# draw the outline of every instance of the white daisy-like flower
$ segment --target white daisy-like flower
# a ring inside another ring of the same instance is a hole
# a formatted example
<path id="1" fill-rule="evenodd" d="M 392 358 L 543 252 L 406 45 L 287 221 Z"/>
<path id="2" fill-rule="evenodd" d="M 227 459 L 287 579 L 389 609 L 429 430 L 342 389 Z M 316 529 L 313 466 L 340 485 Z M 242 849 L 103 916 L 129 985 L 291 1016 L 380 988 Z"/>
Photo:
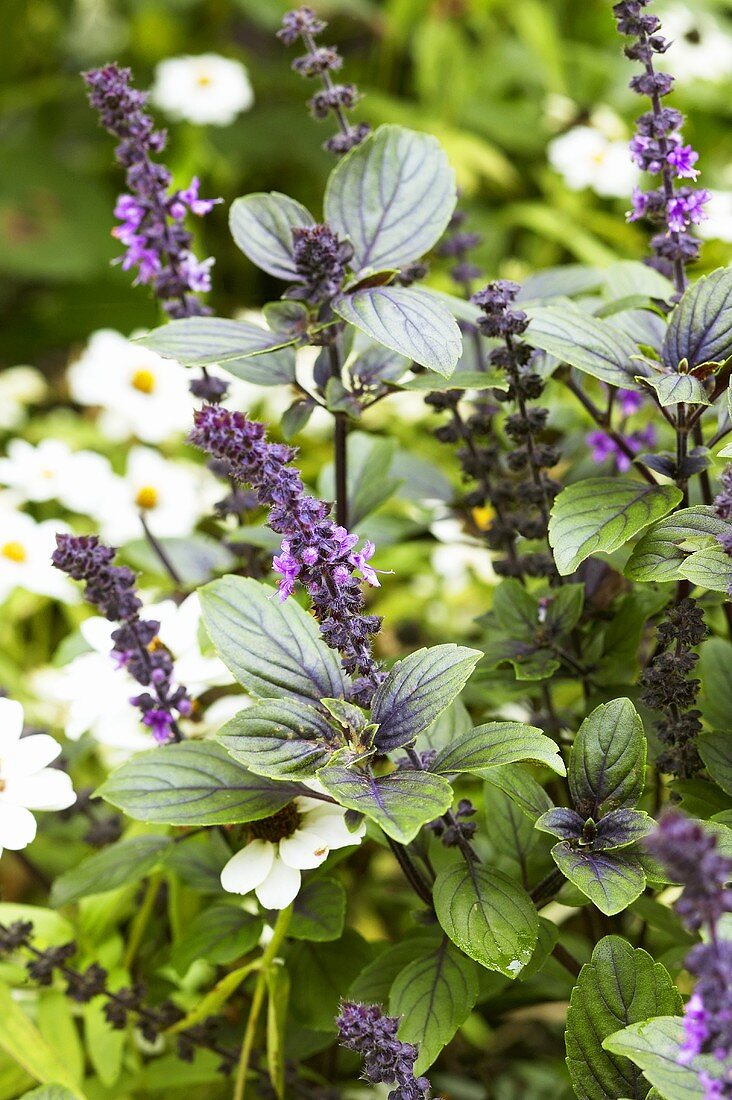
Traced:
<path id="1" fill-rule="evenodd" d="M 30 366 L 18 366 L 0 370 L 0 429 L 9 430 L 18 427 L 26 418 L 28 405 L 43 399 L 48 387 L 40 371 Z"/>
<path id="2" fill-rule="evenodd" d="M 732 191 L 710 190 L 710 200 L 705 207 L 706 219 L 696 227 L 696 231 L 701 238 L 732 243 Z"/>
<path id="3" fill-rule="evenodd" d="M 662 24 L 661 34 L 674 44 L 668 56 L 659 58 L 659 66 L 671 69 L 680 82 L 696 79 L 716 82 L 729 79 L 732 50 L 732 37 L 709 10 L 700 10 L 699 5 L 676 3 L 663 8 L 657 12 Z"/>
<path id="4" fill-rule="evenodd" d="M 100 427 L 107 437 L 116 440 L 124 440 L 135 437 L 147 443 L 159 443 L 188 431 L 191 427 L 193 403 L 188 387 L 189 377 L 186 368 L 174 360 L 164 358 L 110 329 L 104 329 L 92 334 L 84 353 L 68 368 L 67 377 L 71 397 L 79 404 L 101 408 Z"/>
<path id="5" fill-rule="evenodd" d="M 137 446 L 131 449 L 128 455 L 125 475 L 99 504 L 96 514 L 103 539 L 114 544 L 120 544 L 142 536 L 141 513 L 155 537 L 182 537 L 190 534 L 200 518 L 209 511 L 221 494 L 221 488 L 204 468 L 191 463 L 169 460 L 150 448 Z"/>
<path id="6" fill-rule="evenodd" d="M 113 472 L 110 462 L 103 456 L 91 451 L 72 451 L 63 440 L 47 438 L 35 446 L 20 438 L 9 441 L 6 458 L 0 458 L 0 482 L 16 490 L 25 501 L 37 502 L 55 499 L 73 511 L 93 515 L 98 502 L 103 499 L 119 480 Z"/>
<path id="7" fill-rule="evenodd" d="M 79 600 L 78 592 L 68 578 L 51 564 L 51 556 L 56 547 L 55 534 L 64 528 L 56 519 L 38 523 L 30 516 L 19 511 L 2 507 L 0 511 L 0 604 L 4 601 L 16 587 L 70 603 Z"/>
<path id="8" fill-rule="evenodd" d="M 250 823 L 248 828 L 252 838 L 246 846 L 229 859 L 221 873 L 221 884 L 227 892 L 244 895 L 254 891 L 261 905 L 267 909 L 284 909 L 294 900 L 300 890 L 302 870 L 315 868 L 324 862 L 331 850 L 359 844 L 365 832 L 365 823 L 351 833 L 345 823 L 345 811 L 335 804 L 308 797 L 296 797 L 293 802 L 271 817 Z"/>
<path id="9" fill-rule="evenodd" d="M 572 128 L 549 143 L 547 150 L 549 162 L 563 177 L 568 186 L 575 191 L 589 188 L 604 197 L 628 197 L 640 178 L 639 170 L 631 161 L 627 143 L 621 140 L 612 139 L 595 126 L 580 125 Z"/>
<path id="10" fill-rule="evenodd" d="M 204 125 L 228 126 L 238 115 L 252 106 L 254 97 L 246 69 L 240 62 L 212 53 L 195 56 L 186 56 L 164 60 L 156 67 L 154 83 L 151 94 L 152 102 L 172 118 Z"/>
<path id="11" fill-rule="evenodd" d="M 17 851 L 24 848 L 34 840 L 37 828 L 36 821 L 31 811 L 64 810 L 77 801 L 71 781 L 65 772 L 47 767 L 61 753 L 61 746 L 49 734 L 34 734 L 21 739 L 23 727 L 23 709 L 20 703 L 6 698 L 0 698 L 0 856 L 4 848 Z"/>

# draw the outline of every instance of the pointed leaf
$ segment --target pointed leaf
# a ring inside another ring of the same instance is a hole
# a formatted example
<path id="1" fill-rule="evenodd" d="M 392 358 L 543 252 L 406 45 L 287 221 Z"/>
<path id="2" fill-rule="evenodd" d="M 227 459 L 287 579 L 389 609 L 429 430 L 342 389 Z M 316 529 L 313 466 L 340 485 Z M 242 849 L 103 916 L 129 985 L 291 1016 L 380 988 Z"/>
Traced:
<path id="1" fill-rule="evenodd" d="M 536 727 L 516 722 L 490 722 L 475 728 L 442 750 L 431 764 L 429 770 L 441 774 L 453 774 L 461 772 L 478 772 L 519 761 L 534 761 L 544 764 L 560 775 L 566 775 L 566 770 L 555 741 L 545 735 Z"/>
<path id="2" fill-rule="evenodd" d="M 0 1047 L 34 1078 L 43 1084 L 64 1086 L 77 1100 L 84 1100 L 84 1095 L 73 1078 L 64 1061 L 52 1050 L 31 1020 L 13 998 L 10 987 L 0 982 L 0 1016 L 2 1023 L 0 1030 Z"/>
<path id="3" fill-rule="evenodd" d="M 341 936 L 344 926 L 346 910 L 346 892 L 342 884 L 335 879 L 327 877 L 308 879 L 296 897 L 291 921 L 288 931 L 288 936 L 293 939 L 323 942 L 335 941 Z"/>
<path id="4" fill-rule="evenodd" d="M 698 378 L 688 374 L 675 372 L 668 374 L 651 374 L 644 380 L 655 392 L 660 406 L 665 407 L 683 402 L 693 404 L 710 405 L 711 403 L 702 384 Z"/>
<path id="5" fill-rule="evenodd" d="M 656 523 L 636 543 L 623 571 L 629 579 L 642 582 L 675 580 L 678 576 L 678 567 L 688 555 L 681 545 L 685 545 L 690 549 L 699 549 L 717 535 L 729 531 L 730 525 L 717 516 L 712 506 L 696 505 L 675 512 Z"/>
<path id="6" fill-rule="evenodd" d="M 394 286 L 382 286 L 358 291 L 353 294 L 339 296 L 332 303 L 334 311 L 343 319 L 362 331 L 380 344 L 445 377 L 451 377 L 462 351 L 462 338 L 459 327 L 445 306 L 429 290 Z"/>
<path id="7" fill-rule="evenodd" d="M 372 137 L 358 145 L 341 160 L 330 175 L 325 194 L 325 220 L 342 237 L 348 237 L 354 248 L 353 268 L 357 270 L 399 268 L 425 254 L 439 240 L 449 221 L 456 203 L 455 177 L 446 155 L 435 137 L 394 125 L 385 125 L 378 128 Z"/>
<path id="8" fill-rule="evenodd" d="M 264 700 L 240 711 L 216 733 L 216 740 L 225 747 L 232 757 L 258 774 L 277 778 L 297 780 L 314 777 L 318 769 L 326 764 L 333 751 L 342 745 L 333 728 L 315 707 L 293 699 Z"/>
<path id="9" fill-rule="evenodd" d="M 286 384 L 295 380 L 295 353 L 293 348 L 277 334 L 252 323 L 214 317 L 191 317 L 171 321 L 139 339 L 143 345 L 165 356 L 173 358 L 187 366 L 203 366 L 216 363 L 234 375 L 256 384 L 267 385 Z"/>
<path id="10" fill-rule="evenodd" d="M 171 955 L 171 964 L 179 974 L 184 975 L 193 963 L 201 958 L 215 965 L 225 965 L 250 952 L 257 944 L 262 933 L 263 923 L 260 917 L 246 912 L 237 905 L 227 904 L 214 904 L 208 906 L 193 919 L 175 945 Z"/>
<path id="11" fill-rule="evenodd" d="M 720 544 L 696 551 L 687 557 L 683 563 L 679 566 L 678 575 L 703 588 L 727 594 L 732 586 L 732 558 Z"/>
<path id="12" fill-rule="evenodd" d="M 232 204 L 229 217 L 231 233 L 236 244 L 252 262 L 272 276 L 289 281 L 297 276 L 293 253 L 292 229 L 296 227 L 309 227 L 315 224 L 314 218 L 301 204 L 281 193 L 255 193 L 235 199 Z"/>
<path id="13" fill-rule="evenodd" d="M 632 1024 L 604 1040 L 603 1047 L 612 1053 L 632 1060 L 644 1073 L 649 1082 L 656 1087 L 665 1100 L 706 1100 L 709 1094 L 700 1075 L 704 1074 L 713 1079 L 723 1078 L 725 1071 L 725 1063 L 711 1055 L 697 1055 L 689 1061 L 681 1057 L 681 1050 L 684 1040 L 684 1023 L 680 1017 L 667 1015 Z"/>
<path id="14" fill-rule="evenodd" d="M 102 893 L 130 883 L 138 882 L 145 877 L 160 863 L 165 851 L 171 844 L 170 838 L 163 836 L 139 836 L 117 842 L 90 856 L 79 864 L 58 877 L 53 884 L 51 895 L 52 904 L 58 907 L 71 903 L 87 896 Z"/>
<path id="15" fill-rule="evenodd" d="M 590 478 L 574 483 L 559 493 L 553 505 L 549 528 L 549 536 L 560 575 L 569 575 L 587 558 L 599 552 L 611 553 L 625 544 L 637 533 L 672 510 L 682 499 L 682 492 L 674 485 L 652 485 L 625 477 L 613 478 Z"/>
<path id="16" fill-rule="evenodd" d="M 611 810 L 635 807 L 643 790 L 647 747 L 641 719 L 629 699 L 618 699 L 597 707 L 582 723 L 571 750 L 569 768 L 569 783 L 575 808 L 585 817 L 591 817 L 596 821 Z"/>
<path id="17" fill-rule="evenodd" d="M 723 362 L 732 355 L 732 269 L 723 267 L 702 278 L 687 290 L 672 313 L 662 351 L 663 363 L 672 370 L 677 371 L 682 360 L 687 360 L 689 369 L 708 362 Z"/>
<path id="18" fill-rule="evenodd" d="M 643 386 L 636 380 L 639 364 L 632 359 L 638 354 L 638 348 L 634 340 L 608 323 L 591 316 L 574 304 L 568 302 L 561 305 L 526 307 L 531 320 L 526 333 L 527 342 L 595 378 L 626 389 L 641 390 Z"/>
<path id="19" fill-rule="evenodd" d="M 442 777 L 424 772 L 406 771 L 375 777 L 362 770 L 334 765 L 320 770 L 318 777 L 326 789 L 341 805 L 364 814 L 379 825 L 386 834 L 403 845 L 412 841 L 423 825 L 444 813 L 452 803 L 453 795 L 451 785 Z"/>
<path id="20" fill-rule="evenodd" d="M 552 847 L 552 855 L 562 873 L 606 915 L 613 915 L 626 909 L 644 891 L 646 884 L 646 876 L 639 862 L 633 855 L 622 852 L 595 852 L 571 847 L 569 842 L 564 841 Z"/>

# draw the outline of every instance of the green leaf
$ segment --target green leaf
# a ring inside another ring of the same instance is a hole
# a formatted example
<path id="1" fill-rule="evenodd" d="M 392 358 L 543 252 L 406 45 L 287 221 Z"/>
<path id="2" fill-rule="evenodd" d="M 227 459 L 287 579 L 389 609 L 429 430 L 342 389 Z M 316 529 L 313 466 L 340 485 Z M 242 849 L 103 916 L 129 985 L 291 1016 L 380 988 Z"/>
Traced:
<path id="1" fill-rule="evenodd" d="M 396 441 L 358 432 L 351 431 L 348 436 L 347 479 L 348 516 L 351 529 L 357 528 L 362 521 L 393 495 L 403 482 L 390 474 L 396 451 Z M 324 468 L 319 481 L 319 494 L 323 499 L 330 500 L 335 498 L 334 466 L 330 464 Z"/>
<path id="2" fill-rule="evenodd" d="M 569 768 L 569 784 L 575 809 L 585 818 L 591 817 L 597 820 L 610 811 L 623 808 L 634 808 L 643 792 L 647 747 L 642 722 L 631 701 L 625 697 L 600 705 L 583 721 L 571 749 Z"/>
<path id="3" fill-rule="evenodd" d="M 682 1001 L 667 970 L 642 949 L 634 950 L 628 942 L 619 936 L 607 936 L 596 945 L 590 963 L 583 966 L 572 994 L 567 1015 L 566 1042 L 568 1068 L 577 1097 L 581 1100 L 614 1100 L 619 1097 L 643 1100 L 648 1091 L 648 1084 L 633 1063 L 604 1049 L 602 1041 L 627 1025 L 644 1021 L 649 1017 L 680 1012 Z"/>
<path id="4" fill-rule="evenodd" d="M 348 237 L 354 248 L 353 268 L 357 270 L 399 268 L 425 254 L 439 240 L 451 217 L 457 198 L 453 171 L 438 141 L 433 136 L 394 125 L 382 125 L 371 137 L 354 148 L 339 163 L 329 177 L 324 200 L 325 220 L 341 237 Z"/>
<path id="5" fill-rule="evenodd" d="M 285 1035 L 290 992 L 290 977 L 285 967 L 279 960 L 275 960 L 268 970 L 266 976 L 267 993 L 268 997 L 267 1006 L 266 1057 L 269 1078 L 278 1100 L 284 1100 L 285 1092 Z"/>
<path id="6" fill-rule="evenodd" d="M 335 879 L 328 877 L 308 879 L 295 900 L 292 918 L 288 931 L 288 937 L 295 939 L 322 942 L 332 941 L 340 938 L 344 926 L 346 910 L 346 892 L 341 883 Z"/>
<path id="7" fill-rule="evenodd" d="M 712 1055 L 698 1055 L 683 1064 L 679 1061 L 684 1037 L 684 1023 L 680 1017 L 667 1015 L 632 1024 L 605 1039 L 603 1043 L 604 1048 L 612 1053 L 632 1060 L 644 1073 L 648 1080 L 666 1100 L 703 1100 L 708 1094 L 699 1074 L 703 1072 L 713 1079 L 722 1077 L 725 1071 L 724 1062 L 717 1059 Z"/>
<path id="8" fill-rule="evenodd" d="M 208 582 L 214 574 L 221 573 L 235 566 L 236 558 L 222 543 L 201 535 L 191 535 L 186 537 L 163 537 L 155 539 L 180 578 L 183 586 L 192 588 Z M 123 559 L 134 568 L 169 580 L 169 575 L 160 558 L 147 539 L 138 539 L 124 544 Z"/>
<path id="9" fill-rule="evenodd" d="M 411 962 L 399 973 L 391 988 L 389 1000 L 389 1014 L 401 1018 L 398 1032 L 400 1040 L 418 1045 L 419 1052 L 414 1071 L 416 1076 L 422 1075 L 432 1064 L 471 1012 L 478 996 L 479 988 L 476 964 L 457 950 L 446 937 L 439 946 Z"/>
<path id="10" fill-rule="evenodd" d="M 693 584 L 713 591 L 727 594 L 732 586 L 732 558 L 721 545 L 717 545 L 696 551 L 690 555 L 679 567 L 678 572 L 679 576 L 688 580 Z"/>
<path id="11" fill-rule="evenodd" d="M 357 932 L 347 928 L 340 939 L 332 942 L 318 943 L 303 941 L 294 944 L 288 954 L 288 965 L 291 981 L 291 1010 L 293 1019 L 306 1027 L 323 1031 L 336 1032 L 335 1020 L 340 999 L 356 977 L 372 959 L 372 948 Z"/>
<path id="12" fill-rule="evenodd" d="M 534 761 L 544 764 L 560 775 L 566 775 L 566 770 L 555 741 L 544 735 L 539 728 L 516 722 L 490 722 L 475 728 L 441 751 L 430 766 L 430 771 L 440 774 L 454 774 L 462 772 L 478 772 L 518 761 Z"/>
<path id="13" fill-rule="evenodd" d="M 732 732 L 706 732 L 697 737 L 697 745 L 699 753 L 709 773 L 714 780 L 728 795 L 732 796 Z"/>
<path id="14" fill-rule="evenodd" d="M 364 814 L 379 825 L 386 834 L 400 843 L 405 844 L 413 840 L 423 825 L 444 813 L 452 805 L 453 795 L 451 785 L 443 777 L 424 772 L 406 771 L 375 777 L 360 769 L 335 765 L 321 769 L 317 776 L 328 792 L 336 798 L 341 805 Z"/>
<path id="15" fill-rule="evenodd" d="M 656 523 L 636 543 L 623 571 L 629 579 L 641 582 L 676 580 L 678 576 L 678 566 L 685 560 L 686 552 L 682 547 L 686 546 L 688 550 L 701 548 L 717 535 L 729 530 L 729 524 L 719 518 L 712 506 L 696 505 L 675 512 Z"/>
<path id="16" fill-rule="evenodd" d="M 726 639 L 713 637 L 704 641 L 699 648 L 700 660 L 696 672 L 702 685 L 701 708 L 705 721 L 714 728 L 724 730 L 728 726 L 732 712 L 732 645 Z"/>
<path id="17" fill-rule="evenodd" d="M 710 405 L 711 403 L 700 380 L 692 375 L 681 373 L 672 373 L 668 374 L 651 374 L 643 381 L 655 391 L 659 404 L 665 407 L 683 402 L 693 404 Z"/>
<path id="18" fill-rule="evenodd" d="M 57 1056 L 34 1025 L 13 998 L 10 987 L 0 982 L 0 1016 L 2 1023 L 0 1030 L 0 1047 L 5 1051 L 34 1078 L 43 1084 L 53 1084 L 63 1086 L 78 1100 L 84 1100 L 84 1095 L 73 1078 L 64 1061 Z"/>
<path id="19" fill-rule="evenodd" d="M 140 343 L 158 353 L 177 360 L 187 366 L 200 366 L 218 364 L 230 373 L 249 382 L 262 385 L 290 384 L 295 378 L 295 353 L 290 341 L 285 341 L 275 333 L 249 322 L 212 317 L 190 317 L 171 321 L 140 338 Z"/>
<path id="20" fill-rule="evenodd" d="M 209 741 L 189 741 L 170 745 L 136 755 L 112 773 L 97 793 L 134 819 L 174 825 L 206 825 L 229 824 L 257 820 L 275 813 L 301 791 L 298 786 L 270 780 L 253 774 L 232 759 L 221 746 Z"/>
<path id="21" fill-rule="evenodd" d="M 489 770 L 485 776 L 486 783 L 507 795 L 516 806 L 529 818 L 533 821 L 552 807 L 551 799 L 543 788 L 522 764 L 507 764 Z"/>
<path id="22" fill-rule="evenodd" d="M 508 390 L 508 383 L 504 372 L 497 369 L 489 369 L 485 371 L 473 371 L 459 369 L 448 378 L 435 378 L 433 374 L 418 375 L 406 382 L 399 384 L 399 389 L 410 391 L 425 392 L 444 392 L 450 390 L 474 390 L 497 389 L 503 391 Z"/>
<path id="23" fill-rule="evenodd" d="M 413 961 L 436 949 L 442 937 L 441 930 L 434 928 L 427 930 L 423 928 L 399 941 L 380 950 L 376 956 L 358 975 L 347 989 L 348 999 L 365 1003 L 388 1004 L 391 986 L 403 969 Z"/>
<path id="24" fill-rule="evenodd" d="M 700 279 L 686 291 L 671 315 L 662 351 L 662 359 L 666 366 L 675 371 L 683 360 L 687 360 L 689 370 L 705 363 L 726 361 L 732 354 L 732 268 L 721 268 Z"/>
<path id="25" fill-rule="evenodd" d="M 158 866 L 171 842 L 167 836 L 139 836 L 117 842 L 90 856 L 54 881 L 51 893 L 52 904 L 60 907 L 90 895 L 102 893 L 130 883 L 139 882 Z"/>
<path id="26" fill-rule="evenodd" d="M 85 1059 L 84 1052 L 80 1036 L 76 1025 L 73 1001 L 59 989 L 47 988 L 39 993 L 37 1011 L 37 1024 L 44 1039 L 63 1061 L 74 1081 L 78 1083 L 83 1082 Z"/>
<path id="27" fill-rule="evenodd" d="M 439 871 L 434 888 L 434 902 L 438 921 L 445 932 L 461 951 L 488 969 L 497 971 L 509 978 L 516 978 L 530 959 L 538 939 L 538 919 L 534 906 L 525 890 L 505 874 L 472 863 L 468 864 L 461 862 Z"/>
<path id="28" fill-rule="evenodd" d="M 632 390 L 642 390 L 642 385 L 636 380 L 638 365 L 632 360 L 639 352 L 633 340 L 609 324 L 591 316 L 569 301 L 560 305 L 527 307 L 530 323 L 526 333 L 527 342 L 580 370 L 610 384 Z"/>
<path id="29" fill-rule="evenodd" d="M 46 1084 L 34 1089 L 23 1094 L 20 1100 L 73 1100 L 80 1095 L 72 1091 L 64 1086 L 56 1084 Z"/>
<path id="30" fill-rule="evenodd" d="M 560 492 L 553 505 L 549 528 L 549 538 L 560 575 L 572 574 L 582 562 L 595 553 L 611 553 L 625 544 L 637 533 L 672 510 L 682 499 L 682 492 L 674 485 L 652 485 L 625 477 L 611 478 L 590 478 L 574 483 Z"/>
<path id="31" fill-rule="evenodd" d="M 467 681 L 481 655 L 479 651 L 449 643 L 418 650 L 395 664 L 373 697 L 371 720 L 379 725 L 375 741 L 380 749 L 387 751 L 406 744 L 426 729 L 456 698 Z"/>
<path id="32" fill-rule="evenodd" d="M 193 963 L 202 958 L 215 965 L 225 965 L 250 952 L 257 944 L 261 935 L 263 923 L 260 917 L 246 912 L 236 904 L 211 904 L 198 914 L 185 929 L 182 937 L 176 944 L 171 954 L 171 964 L 179 974 L 184 975 Z"/>
<path id="33" fill-rule="evenodd" d="M 613 915 L 626 909 L 645 889 L 646 877 L 639 861 L 626 850 L 620 852 L 610 851 L 600 851 L 596 852 L 574 848 L 567 842 L 561 842 L 552 848 L 552 856 L 563 874 L 606 915 Z"/>
<path id="34" fill-rule="evenodd" d="M 297 278 L 297 271 L 293 256 L 293 244 L 292 229 L 296 227 L 312 227 L 316 222 L 304 206 L 280 192 L 266 193 L 255 193 L 235 199 L 230 209 L 229 219 L 232 236 L 236 244 L 253 263 L 274 277 L 288 281 Z"/>
<path id="35" fill-rule="evenodd" d="M 203 621 L 218 654 L 240 683 L 254 695 L 266 698 L 291 697 L 309 702 L 326 697 L 338 697 L 347 694 L 347 680 L 336 653 L 321 640 L 316 622 L 292 598 L 283 603 L 277 600 L 274 589 L 250 578 L 227 576 L 204 587 L 200 592 Z"/>
<path id="36" fill-rule="evenodd" d="M 216 740 L 225 747 L 232 757 L 258 774 L 278 778 L 298 780 L 313 777 L 319 768 L 326 764 L 333 751 L 343 744 L 333 728 L 315 707 L 295 699 L 263 700 L 239 712 L 216 733 Z"/>
<path id="37" fill-rule="evenodd" d="M 382 345 L 445 377 L 451 377 L 462 351 L 462 338 L 460 329 L 450 313 L 440 300 L 428 290 L 411 287 L 383 286 L 359 290 L 352 294 L 344 294 L 334 299 L 332 306 L 335 313 Z"/>
<path id="38" fill-rule="evenodd" d="M 260 968 L 260 958 L 225 974 L 212 989 L 205 993 L 185 1017 L 174 1024 L 169 1030 L 170 1034 L 175 1034 L 199 1023 L 209 1017 L 218 1013 L 247 977 Z"/>
<path id="39" fill-rule="evenodd" d="M 667 301 L 674 292 L 674 287 L 670 280 L 648 265 L 639 261 L 620 261 L 612 264 L 601 273 L 607 295 L 611 299 L 618 299 L 634 295 L 638 295 Z"/>

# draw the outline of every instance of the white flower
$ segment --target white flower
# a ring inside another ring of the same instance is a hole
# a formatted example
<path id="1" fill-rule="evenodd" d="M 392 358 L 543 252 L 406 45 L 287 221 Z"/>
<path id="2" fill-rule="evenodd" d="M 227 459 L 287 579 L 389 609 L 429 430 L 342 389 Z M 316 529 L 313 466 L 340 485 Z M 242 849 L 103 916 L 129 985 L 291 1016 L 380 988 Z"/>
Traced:
<path id="1" fill-rule="evenodd" d="M 708 217 L 695 229 L 701 238 L 712 239 L 732 243 L 732 192 L 724 191 L 710 190 L 711 199 L 704 209 Z"/>
<path id="2" fill-rule="evenodd" d="M 68 603 L 78 600 L 78 593 L 66 576 L 52 566 L 51 556 L 56 547 L 55 534 L 63 528 L 56 519 L 38 523 L 26 513 L 2 509 L 0 513 L 0 604 L 4 601 L 14 589 L 19 588 L 61 600 Z"/>
<path id="3" fill-rule="evenodd" d="M 70 366 L 67 376 L 71 397 L 79 404 L 101 407 L 100 428 L 110 439 L 123 440 L 134 436 L 147 443 L 161 443 L 172 435 L 184 433 L 191 427 L 193 403 L 188 388 L 188 371 L 176 361 L 164 358 L 112 330 L 104 329 L 93 334 L 82 356 Z"/>
<path id="4" fill-rule="evenodd" d="M 174 119 L 220 126 L 226 126 L 233 122 L 237 115 L 251 107 L 254 99 L 246 68 L 241 63 L 212 53 L 168 59 L 158 63 L 151 95 L 153 103 Z"/>
<path id="5" fill-rule="evenodd" d="M 628 197 L 640 178 L 639 170 L 631 161 L 627 143 L 619 140 L 611 140 L 600 130 L 590 126 L 582 125 L 573 128 L 550 142 L 547 150 L 550 163 L 563 176 L 570 189 L 579 190 L 589 187 L 601 196 Z"/>
<path id="6" fill-rule="evenodd" d="M 42 399 L 46 394 L 47 386 L 41 372 L 31 366 L 17 366 L 0 371 L 0 429 L 7 430 L 15 428 L 25 420 L 27 405 Z"/>
<path id="7" fill-rule="evenodd" d="M 141 512 L 155 537 L 180 537 L 189 535 L 202 515 L 208 512 L 221 494 L 221 489 L 204 468 L 190 463 L 166 459 L 152 449 L 138 446 L 131 449 L 128 455 L 126 473 L 99 503 L 96 514 L 103 539 L 117 545 L 142 536 Z"/>
<path id="8" fill-rule="evenodd" d="M 31 810 L 62 810 L 72 805 L 77 800 L 70 779 L 65 772 L 47 767 L 61 753 L 61 746 L 48 734 L 35 734 L 21 739 L 23 724 L 23 708 L 18 702 L 0 697 L 0 856 L 3 849 L 21 850 L 34 840 L 36 833 L 36 822 Z"/>
<path id="9" fill-rule="evenodd" d="M 93 515 L 98 500 L 103 500 L 117 481 L 109 462 L 105 457 L 90 451 L 72 452 L 66 443 L 57 439 L 43 439 L 36 447 L 21 439 L 12 439 L 8 445 L 6 458 L 0 458 L 0 482 L 17 490 L 24 500 L 37 502 L 55 499 L 73 511 Z"/>
<path id="10" fill-rule="evenodd" d="M 331 850 L 359 844 L 365 832 L 365 825 L 350 833 L 345 823 L 345 811 L 337 805 L 308 797 L 296 797 L 294 801 L 273 817 L 249 824 L 253 839 L 227 862 L 221 873 L 221 884 L 227 892 L 244 895 L 253 890 L 262 906 L 268 909 L 284 909 L 293 901 L 300 889 L 302 870 L 314 868 L 324 862 Z"/>
<path id="11" fill-rule="evenodd" d="M 710 12 L 701 10 L 696 6 L 681 4 L 673 4 L 657 13 L 662 23 L 661 33 L 674 44 L 667 57 L 660 59 L 661 67 L 669 67 L 680 82 L 696 79 L 718 81 L 728 79 L 730 74 L 730 58 L 732 54 L 732 36 L 725 31 L 719 22 Z"/>

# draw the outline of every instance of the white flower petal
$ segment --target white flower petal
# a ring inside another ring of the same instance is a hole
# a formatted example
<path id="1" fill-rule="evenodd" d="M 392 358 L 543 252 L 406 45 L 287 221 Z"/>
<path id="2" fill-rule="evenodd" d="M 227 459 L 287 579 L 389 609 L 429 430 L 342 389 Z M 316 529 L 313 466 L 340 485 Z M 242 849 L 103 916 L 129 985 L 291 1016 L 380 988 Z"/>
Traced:
<path id="1" fill-rule="evenodd" d="M 12 776 L 7 779 L 3 794 L 8 802 L 34 810 L 48 811 L 65 809 L 74 804 L 76 798 L 70 777 L 66 773 L 56 769 L 45 768 L 35 774 L 16 777 Z"/>
<path id="2" fill-rule="evenodd" d="M 324 840 L 322 836 L 308 829 L 299 829 L 292 835 L 279 841 L 279 854 L 283 862 L 291 868 L 302 869 L 309 869 L 317 867 L 327 858 L 330 848 L 328 842 Z"/>
<path id="3" fill-rule="evenodd" d="M 356 830 L 352 832 L 346 827 L 344 811 L 340 808 L 321 803 L 319 807 L 307 813 L 304 817 L 303 824 L 306 829 L 311 829 L 320 834 L 332 850 L 346 846 L 359 844 L 365 833 L 365 822 Z"/>
<path id="4" fill-rule="evenodd" d="M 18 701 L 2 697 L 0 701 L 0 757 L 20 739 L 23 726 L 23 707 Z"/>
<path id="5" fill-rule="evenodd" d="M 266 909 L 284 909 L 292 902 L 299 892 L 301 881 L 301 874 L 299 870 L 288 866 L 280 858 L 276 856 L 271 870 L 264 881 L 255 890 L 257 898 Z"/>
<path id="6" fill-rule="evenodd" d="M 0 773 L 4 779 L 14 779 L 29 776 L 40 771 L 58 757 L 61 751 L 61 746 L 54 738 L 47 734 L 34 734 L 23 739 L 13 746 L 11 750 L 6 752 L 0 763 Z"/>
<path id="7" fill-rule="evenodd" d="M 35 819 L 28 809 L 4 802 L 0 795 L 0 846 L 12 850 L 19 850 L 24 848 L 34 840 L 37 828 Z"/>
<path id="8" fill-rule="evenodd" d="M 232 857 L 226 864 L 221 873 L 221 884 L 225 891 L 244 895 L 259 886 L 270 873 L 275 857 L 275 846 L 269 841 L 256 839 Z"/>

